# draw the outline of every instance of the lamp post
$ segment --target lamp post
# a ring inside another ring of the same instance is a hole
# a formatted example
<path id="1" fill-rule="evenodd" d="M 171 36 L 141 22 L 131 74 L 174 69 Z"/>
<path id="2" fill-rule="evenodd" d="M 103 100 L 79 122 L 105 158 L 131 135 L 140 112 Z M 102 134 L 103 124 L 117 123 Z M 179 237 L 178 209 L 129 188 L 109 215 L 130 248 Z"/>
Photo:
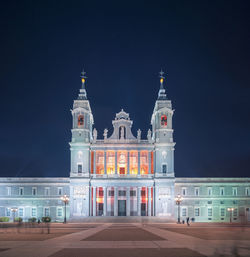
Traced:
<path id="1" fill-rule="evenodd" d="M 181 223 L 180 220 L 180 205 L 183 199 L 179 193 L 175 199 L 176 204 L 178 207 L 178 222 L 176 223 L 180 224 Z"/>
<path id="2" fill-rule="evenodd" d="M 13 208 L 12 206 L 11 211 L 13 214 L 13 222 L 15 222 L 15 214 L 18 210 L 18 208 L 14 207 Z"/>
<path id="3" fill-rule="evenodd" d="M 235 208 L 231 208 L 233 207 L 227 209 L 230 214 L 230 223 L 232 223 L 232 214 Z"/>
<path id="4" fill-rule="evenodd" d="M 64 203 L 65 204 L 64 219 L 64 223 L 66 223 L 66 206 L 69 201 L 69 197 L 65 194 L 65 195 L 61 197 L 61 199 Z"/>

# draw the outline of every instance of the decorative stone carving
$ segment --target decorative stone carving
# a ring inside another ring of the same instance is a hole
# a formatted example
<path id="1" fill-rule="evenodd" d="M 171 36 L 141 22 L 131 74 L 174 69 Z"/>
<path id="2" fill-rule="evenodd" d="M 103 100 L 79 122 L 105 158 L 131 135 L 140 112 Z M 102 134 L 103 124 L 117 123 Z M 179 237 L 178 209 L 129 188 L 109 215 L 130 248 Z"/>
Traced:
<path id="1" fill-rule="evenodd" d="M 152 140 L 152 133 L 150 129 L 149 129 L 147 134 L 147 138 L 150 143 Z"/>
<path id="2" fill-rule="evenodd" d="M 86 197 L 87 193 L 87 188 L 82 186 L 78 186 L 74 187 L 74 196 L 77 197 Z"/>
<path id="3" fill-rule="evenodd" d="M 103 137 L 104 135 L 104 141 L 108 140 L 107 139 L 108 131 L 109 130 L 105 128 L 104 131 Z"/>
<path id="4" fill-rule="evenodd" d="M 141 130 L 139 128 L 137 131 L 137 139 L 139 143 L 141 139 Z"/>
<path id="5" fill-rule="evenodd" d="M 125 136 L 124 138 L 125 133 L 124 128 L 122 125 L 120 132 L 120 139 L 123 140 L 124 140 Z"/>
<path id="6" fill-rule="evenodd" d="M 97 131 L 94 127 L 93 132 L 93 142 L 96 142 L 97 138 Z"/>

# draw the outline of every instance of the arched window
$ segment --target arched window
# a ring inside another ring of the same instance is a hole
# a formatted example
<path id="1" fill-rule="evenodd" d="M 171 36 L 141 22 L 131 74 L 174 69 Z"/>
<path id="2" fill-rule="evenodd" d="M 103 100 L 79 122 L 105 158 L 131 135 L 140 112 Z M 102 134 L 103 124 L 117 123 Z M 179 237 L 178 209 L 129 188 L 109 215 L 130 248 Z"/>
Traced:
<path id="1" fill-rule="evenodd" d="M 161 118 L 161 126 L 166 127 L 167 125 L 167 116 L 166 115 L 162 115 Z"/>
<path id="2" fill-rule="evenodd" d="M 84 124 L 84 116 L 83 115 L 79 115 L 78 118 L 78 127 L 82 127 Z"/>

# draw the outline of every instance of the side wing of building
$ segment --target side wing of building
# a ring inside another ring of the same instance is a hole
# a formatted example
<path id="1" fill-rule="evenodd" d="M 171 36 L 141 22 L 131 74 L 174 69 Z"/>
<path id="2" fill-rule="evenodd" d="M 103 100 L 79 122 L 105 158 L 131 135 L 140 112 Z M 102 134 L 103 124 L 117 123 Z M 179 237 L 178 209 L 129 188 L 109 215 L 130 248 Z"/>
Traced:
<path id="1" fill-rule="evenodd" d="M 21 217 L 24 221 L 28 221 L 29 218 L 33 218 L 40 219 L 45 216 L 51 217 L 53 221 L 62 221 L 64 217 L 64 204 L 61 199 L 64 194 L 69 195 L 69 178 L 54 178 L 0 178 L 0 217 L 7 217 L 11 220 L 16 217 Z"/>
<path id="2" fill-rule="evenodd" d="M 250 221 L 250 178 L 175 178 L 175 195 L 180 195 L 182 199 L 180 206 L 180 214 L 181 220 L 186 220 L 187 216 L 197 222 L 239 222 L 244 223 Z"/>

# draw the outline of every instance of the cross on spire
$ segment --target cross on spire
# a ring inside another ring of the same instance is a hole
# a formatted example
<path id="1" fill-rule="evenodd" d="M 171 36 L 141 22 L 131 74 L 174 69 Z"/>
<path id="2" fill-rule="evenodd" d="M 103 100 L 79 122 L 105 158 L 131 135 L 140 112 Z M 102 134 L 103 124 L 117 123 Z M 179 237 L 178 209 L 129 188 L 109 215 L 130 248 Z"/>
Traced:
<path id="1" fill-rule="evenodd" d="M 85 73 L 84 68 L 81 73 L 81 76 L 79 77 L 86 79 L 88 77 L 85 76 L 86 72 Z"/>
<path id="2" fill-rule="evenodd" d="M 164 79 L 166 77 L 162 76 L 166 73 L 162 71 L 162 68 L 161 71 L 159 73 L 159 77 Z"/>

